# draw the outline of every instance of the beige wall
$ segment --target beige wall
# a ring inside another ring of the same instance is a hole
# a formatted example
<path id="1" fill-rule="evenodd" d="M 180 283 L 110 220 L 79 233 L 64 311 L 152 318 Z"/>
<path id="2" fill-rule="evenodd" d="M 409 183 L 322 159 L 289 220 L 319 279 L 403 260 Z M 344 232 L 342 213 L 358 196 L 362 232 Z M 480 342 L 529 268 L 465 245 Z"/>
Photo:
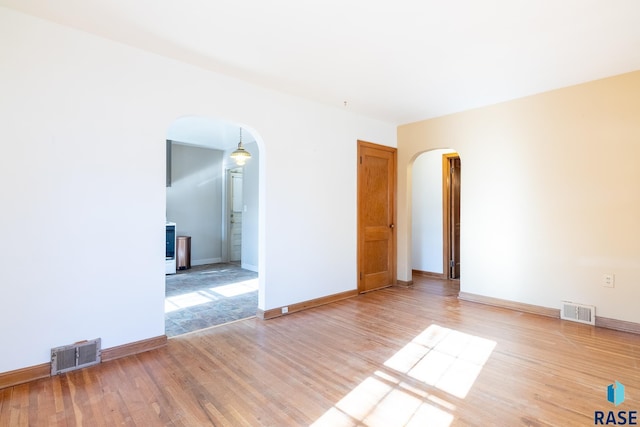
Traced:
<path id="1" fill-rule="evenodd" d="M 411 268 L 411 165 L 419 153 L 438 148 L 453 148 L 460 153 L 462 164 L 461 291 L 559 309 L 561 299 L 596 305 L 598 316 L 640 323 L 640 107 L 640 71 L 474 110 L 401 126 L 398 130 L 399 168 L 398 275 L 400 280 L 409 280 Z M 604 273 L 615 273 L 615 289 L 602 287 Z"/>

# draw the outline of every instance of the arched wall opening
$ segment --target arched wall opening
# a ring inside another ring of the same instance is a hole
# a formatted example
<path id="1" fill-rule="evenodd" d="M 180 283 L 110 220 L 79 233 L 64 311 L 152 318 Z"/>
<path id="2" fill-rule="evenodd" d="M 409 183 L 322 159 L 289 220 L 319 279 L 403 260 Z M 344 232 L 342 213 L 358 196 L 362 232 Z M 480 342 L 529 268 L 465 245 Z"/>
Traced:
<path id="1" fill-rule="evenodd" d="M 218 287 L 199 291 L 192 304 L 204 304 L 198 310 L 221 311 L 211 316 L 210 320 L 200 318 L 200 323 L 215 322 L 204 326 L 209 326 L 255 315 L 264 299 L 264 286 L 260 271 L 261 221 L 262 153 L 256 131 L 245 125 L 220 118 L 193 116 L 182 116 L 172 122 L 167 131 L 167 154 L 166 223 L 175 224 L 176 236 L 188 236 L 190 244 L 189 264 L 199 276 L 194 286 L 208 286 L 204 279 L 207 274 Z M 239 141 L 252 157 L 243 165 L 238 165 L 229 155 L 238 147 Z M 167 292 L 166 310 L 176 310 L 181 303 L 174 303 Z M 183 266 L 178 265 L 178 273 L 191 273 Z M 222 304 L 220 300 L 234 297 L 233 303 Z M 173 321 L 166 320 L 168 332 L 173 325 Z M 166 276 L 167 285 L 171 279 L 173 293 L 173 277 Z M 184 280 L 194 276 L 183 275 Z M 218 284 L 224 282 L 224 291 Z M 180 255 L 176 247 L 176 258 Z M 175 296 L 171 298 L 188 298 Z"/>
<path id="2" fill-rule="evenodd" d="M 451 253 L 455 253 L 455 249 L 459 247 L 459 227 L 457 243 L 453 234 L 455 230 L 456 221 L 451 221 L 451 178 L 444 175 L 450 173 L 447 163 L 451 157 L 455 157 L 458 153 L 453 149 L 448 148 L 424 151 L 416 154 L 410 163 L 410 206 L 411 218 L 409 231 L 410 241 L 408 258 L 411 272 L 438 278 L 449 278 L 451 271 L 448 267 Z"/>

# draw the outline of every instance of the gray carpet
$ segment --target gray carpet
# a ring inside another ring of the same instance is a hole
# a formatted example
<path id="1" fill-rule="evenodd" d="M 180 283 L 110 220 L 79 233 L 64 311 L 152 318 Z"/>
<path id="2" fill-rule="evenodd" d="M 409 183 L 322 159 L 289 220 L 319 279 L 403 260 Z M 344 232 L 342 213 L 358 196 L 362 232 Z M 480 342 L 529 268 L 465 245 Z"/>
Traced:
<path id="1" fill-rule="evenodd" d="M 193 267 L 187 270 L 178 271 L 176 275 L 166 275 L 165 322 L 166 335 L 169 337 L 254 316 L 256 315 L 258 299 L 257 273 L 243 269 L 235 263 L 220 263 Z"/>

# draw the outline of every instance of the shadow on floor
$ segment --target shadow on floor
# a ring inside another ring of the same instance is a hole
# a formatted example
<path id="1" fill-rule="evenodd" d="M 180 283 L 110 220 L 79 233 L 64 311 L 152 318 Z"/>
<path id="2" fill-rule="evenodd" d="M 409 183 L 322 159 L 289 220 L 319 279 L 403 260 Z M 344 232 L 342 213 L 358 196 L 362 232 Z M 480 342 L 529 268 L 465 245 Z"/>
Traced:
<path id="1" fill-rule="evenodd" d="M 236 263 L 219 263 L 192 267 L 187 270 L 179 271 L 173 275 L 167 275 L 165 279 L 166 286 L 165 309 L 165 332 L 168 337 L 179 335 L 201 329 L 255 316 L 257 311 L 258 301 L 258 276 L 255 272 L 243 269 Z"/>

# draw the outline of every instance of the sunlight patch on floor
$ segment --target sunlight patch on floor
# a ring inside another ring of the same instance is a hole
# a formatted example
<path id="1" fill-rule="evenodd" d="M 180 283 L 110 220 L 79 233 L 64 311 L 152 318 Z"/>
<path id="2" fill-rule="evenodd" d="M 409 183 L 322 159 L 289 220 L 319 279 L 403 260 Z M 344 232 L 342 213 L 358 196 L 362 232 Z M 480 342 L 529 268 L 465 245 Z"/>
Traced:
<path id="1" fill-rule="evenodd" d="M 228 298 L 252 292 L 258 291 L 258 278 L 210 288 L 206 290 L 196 291 L 165 298 L 165 313 L 169 313 L 175 311 L 185 308 L 197 306 L 197 305 L 204 304 L 224 298 Z"/>
<path id="2" fill-rule="evenodd" d="M 496 342 L 436 325 L 431 325 L 384 364 L 388 367 L 460 398 L 465 398 L 482 368 L 494 349 Z"/>
<path id="3" fill-rule="evenodd" d="M 447 411 L 439 407 L 437 400 L 433 401 L 422 393 L 415 394 L 415 390 L 405 384 L 379 371 L 360 384 L 325 414 L 311 425 L 315 427 L 343 427 L 356 425 L 389 427 L 396 426 L 419 426 L 448 427 L 453 419 L 453 415 Z"/>
<path id="4" fill-rule="evenodd" d="M 220 298 L 201 291 L 195 291 L 197 292 L 192 292 L 174 296 L 165 298 L 165 313 L 169 313 L 177 310 L 211 302 Z"/>
<path id="5" fill-rule="evenodd" d="M 209 290 L 214 293 L 219 294 L 225 297 L 231 297 L 256 291 L 258 290 L 258 278 L 252 279 L 227 285 L 210 288 Z"/>
<path id="6" fill-rule="evenodd" d="M 358 385 L 314 423 L 314 427 L 327 426 L 419 426 L 448 427 L 453 422 L 456 406 L 443 397 L 443 392 L 456 398 L 464 399 L 467 395 L 496 345 L 493 341 L 435 325 L 431 325 L 384 363 L 385 370 L 379 370 Z"/>

